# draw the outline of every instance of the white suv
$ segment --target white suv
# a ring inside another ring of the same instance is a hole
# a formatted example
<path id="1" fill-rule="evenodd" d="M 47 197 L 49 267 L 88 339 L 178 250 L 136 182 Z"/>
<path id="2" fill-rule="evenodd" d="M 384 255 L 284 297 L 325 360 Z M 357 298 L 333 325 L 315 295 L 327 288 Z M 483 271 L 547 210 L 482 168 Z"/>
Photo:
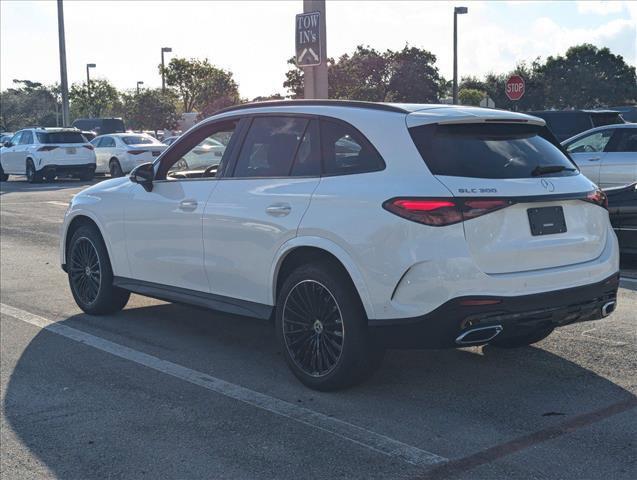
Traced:
<path id="1" fill-rule="evenodd" d="M 77 304 L 88 314 L 112 313 L 126 306 L 130 292 L 265 319 L 274 318 L 280 344 L 291 370 L 304 384 L 317 389 L 335 389 L 358 381 L 379 365 L 385 347 L 452 347 L 487 344 L 509 348 L 534 343 L 549 335 L 556 326 L 605 317 L 614 310 L 618 285 L 618 246 L 605 207 L 605 195 L 577 170 L 540 119 L 516 113 L 467 107 L 387 104 L 339 101 L 289 101 L 236 106 L 203 121 L 179 138 L 154 163 L 138 166 L 129 177 L 102 182 L 75 196 L 66 214 L 61 242 L 61 259 Z M 184 160 L 212 140 L 224 146 L 220 161 L 209 155 L 210 164 L 191 169 Z"/>
<path id="2" fill-rule="evenodd" d="M 44 179 L 52 180 L 57 176 L 76 176 L 83 180 L 91 180 L 94 176 L 96 165 L 96 159 L 93 147 L 82 134 L 80 130 L 73 128 L 29 128 L 17 132 L 12 139 L 4 144 L 0 151 L 0 176 L 2 181 L 6 181 L 9 175 L 25 175 L 30 183 L 35 183 Z"/>

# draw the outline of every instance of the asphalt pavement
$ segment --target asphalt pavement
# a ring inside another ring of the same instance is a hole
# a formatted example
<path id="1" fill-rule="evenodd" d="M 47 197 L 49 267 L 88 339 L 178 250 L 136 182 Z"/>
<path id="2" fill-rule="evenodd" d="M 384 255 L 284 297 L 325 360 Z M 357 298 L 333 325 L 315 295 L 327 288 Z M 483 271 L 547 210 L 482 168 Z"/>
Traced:
<path id="1" fill-rule="evenodd" d="M 625 264 L 617 311 L 608 319 L 564 327 L 536 346 L 514 350 L 475 347 L 456 350 L 389 351 L 379 372 L 364 384 L 341 392 L 321 393 L 305 389 L 287 369 L 268 322 L 157 301 L 134 295 L 123 313 L 102 317 L 86 316 L 75 306 L 58 259 L 59 230 L 67 202 L 87 183 L 67 181 L 35 185 L 13 179 L 0 185 L 0 380 L 1 390 L 0 469 L 2 478 L 123 479 L 300 479 L 376 478 L 383 479 L 637 479 L 637 277 L 635 265 Z"/>

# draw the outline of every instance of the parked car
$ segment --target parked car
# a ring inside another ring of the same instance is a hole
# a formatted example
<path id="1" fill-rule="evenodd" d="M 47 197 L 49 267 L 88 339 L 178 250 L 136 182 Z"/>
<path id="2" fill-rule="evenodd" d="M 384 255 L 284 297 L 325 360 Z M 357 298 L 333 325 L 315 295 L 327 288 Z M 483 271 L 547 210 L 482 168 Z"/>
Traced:
<path id="1" fill-rule="evenodd" d="M 95 149 L 97 164 L 96 173 L 109 173 L 114 177 L 119 177 L 129 172 L 138 165 L 144 163 L 151 161 L 167 148 L 167 145 L 160 142 L 153 137 L 145 134 L 123 133 L 118 134 L 102 135 L 95 138 L 91 143 Z"/>
<path id="2" fill-rule="evenodd" d="M 622 106 L 610 107 L 610 110 L 614 110 L 619 112 L 624 120 L 624 121 L 628 122 L 637 123 L 637 106 L 633 105 L 634 106 Z"/>
<path id="3" fill-rule="evenodd" d="M 25 175 L 30 183 L 35 183 L 44 179 L 51 180 L 59 176 L 76 176 L 83 180 L 89 180 L 93 178 L 96 166 L 95 153 L 91 144 L 87 142 L 79 130 L 72 128 L 29 128 L 17 132 L 4 146 L 0 151 L 0 175 L 3 181 L 7 180 L 9 175 Z"/>
<path id="4" fill-rule="evenodd" d="M 61 261 L 77 304 L 88 314 L 110 314 L 126 306 L 130 292 L 232 313 L 274 320 L 282 354 L 294 374 L 307 386 L 325 391 L 356 383 L 380 364 L 385 347 L 456 347 L 487 344 L 509 348 L 531 344 L 548 336 L 558 326 L 605 317 L 615 308 L 619 263 L 618 242 L 610 224 L 603 192 L 581 174 L 540 119 L 517 113 L 470 107 L 337 101 L 278 101 L 235 106 L 215 114 L 181 136 L 156 161 L 138 166 L 128 178 L 107 180 L 76 195 L 65 216 L 61 241 Z M 174 169 L 186 156 L 212 138 L 225 146 L 220 162 L 191 172 Z"/>
<path id="5" fill-rule="evenodd" d="M 616 187 L 605 190 L 608 200 L 610 221 L 618 238 L 620 250 L 622 254 L 637 256 L 637 182 L 633 184 L 621 187 Z"/>
<path id="6" fill-rule="evenodd" d="M 614 110 L 568 110 L 560 111 L 547 110 L 543 111 L 534 111 L 528 112 L 528 114 L 545 119 L 547 126 L 559 141 L 563 141 L 581 132 L 583 132 L 595 127 L 609 125 L 625 123 L 619 112 Z"/>
<path id="7" fill-rule="evenodd" d="M 82 118 L 74 121 L 72 126 L 83 131 L 94 131 L 99 135 L 117 133 L 122 133 L 126 131 L 125 124 L 121 118 Z"/>
<path id="8" fill-rule="evenodd" d="M 0 135 L 0 148 L 5 144 L 3 143 L 10 141 L 11 139 L 15 134 L 14 132 L 2 132 Z"/>
<path id="9" fill-rule="evenodd" d="M 602 188 L 625 185 L 637 181 L 637 124 L 625 123 L 594 128 L 573 137 L 563 142 L 563 146 L 575 161 L 583 174 Z"/>

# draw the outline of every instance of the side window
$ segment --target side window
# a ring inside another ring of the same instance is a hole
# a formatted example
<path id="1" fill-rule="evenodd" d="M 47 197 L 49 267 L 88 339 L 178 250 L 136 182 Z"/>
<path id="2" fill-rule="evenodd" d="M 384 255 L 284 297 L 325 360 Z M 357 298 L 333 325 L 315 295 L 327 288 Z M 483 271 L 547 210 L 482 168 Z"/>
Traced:
<path id="1" fill-rule="evenodd" d="M 619 135 L 619 140 L 611 151 L 616 152 L 637 152 L 637 129 L 633 128 L 628 128 L 624 129 L 618 129 L 615 135 Z"/>
<path id="2" fill-rule="evenodd" d="M 12 137 L 10 141 L 11 141 L 12 145 L 15 145 L 13 146 L 20 144 L 21 139 L 23 132 L 18 132 Z"/>
<path id="3" fill-rule="evenodd" d="M 371 144 L 353 127 L 344 123 L 327 120 L 321 120 L 321 136 L 324 173 L 330 175 L 361 173 L 381 170 L 385 167 L 383 160 Z"/>
<path id="4" fill-rule="evenodd" d="M 572 143 L 567 148 L 568 153 L 589 153 L 602 152 L 612 136 L 613 132 L 612 130 L 604 130 L 584 137 Z"/>
<path id="5" fill-rule="evenodd" d="M 319 135 L 319 125 L 317 120 L 311 120 L 307 126 L 303 137 L 297 150 L 290 175 L 294 177 L 309 176 L 320 176 L 321 170 Z"/>
<path id="6" fill-rule="evenodd" d="M 26 145 L 33 144 L 33 133 L 30 131 L 26 131 L 24 132 L 23 132 L 20 140 L 20 144 L 22 145 Z"/>
<path id="7" fill-rule="evenodd" d="M 99 145 L 99 147 L 104 148 L 113 148 L 116 146 L 115 141 L 112 137 L 102 137 L 102 139 Z"/>
<path id="8" fill-rule="evenodd" d="M 258 117 L 254 118 L 242 146 L 233 176 L 238 177 L 282 177 L 289 176 L 292 170 L 293 162 L 309 121 L 303 118 L 285 117 Z"/>
<path id="9" fill-rule="evenodd" d="M 36 132 L 36 136 L 39 143 L 43 143 L 41 144 L 47 143 L 47 135 L 44 133 Z"/>
<path id="10" fill-rule="evenodd" d="M 91 145 L 93 145 L 94 148 L 99 148 L 101 145 L 103 138 L 101 137 L 97 137 L 90 141 Z"/>
<path id="11" fill-rule="evenodd" d="M 166 171 L 166 178 L 171 179 L 198 178 L 203 177 L 214 177 L 222 163 L 227 160 L 228 147 L 233 137 L 239 121 L 230 121 L 217 125 L 211 130 L 205 127 L 191 133 L 188 137 L 180 138 L 180 143 L 174 146 L 173 154 L 166 158 L 166 162 L 159 171 Z"/>

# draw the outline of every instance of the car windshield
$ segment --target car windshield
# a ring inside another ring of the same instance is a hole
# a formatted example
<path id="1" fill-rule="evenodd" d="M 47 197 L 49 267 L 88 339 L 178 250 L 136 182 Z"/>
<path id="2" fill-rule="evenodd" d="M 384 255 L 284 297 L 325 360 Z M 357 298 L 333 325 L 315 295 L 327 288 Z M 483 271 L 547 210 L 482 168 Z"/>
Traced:
<path id="1" fill-rule="evenodd" d="M 160 143 L 152 137 L 139 135 L 135 135 L 133 136 L 126 136 L 122 137 L 122 141 L 127 145 L 137 145 L 156 144 Z"/>
<path id="2" fill-rule="evenodd" d="M 36 132 L 37 137 L 39 142 L 45 144 L 63 144 L 82 143 L 86 143 L 86 140 L 80 132 L 66 131 L 60 132 Z"/>

